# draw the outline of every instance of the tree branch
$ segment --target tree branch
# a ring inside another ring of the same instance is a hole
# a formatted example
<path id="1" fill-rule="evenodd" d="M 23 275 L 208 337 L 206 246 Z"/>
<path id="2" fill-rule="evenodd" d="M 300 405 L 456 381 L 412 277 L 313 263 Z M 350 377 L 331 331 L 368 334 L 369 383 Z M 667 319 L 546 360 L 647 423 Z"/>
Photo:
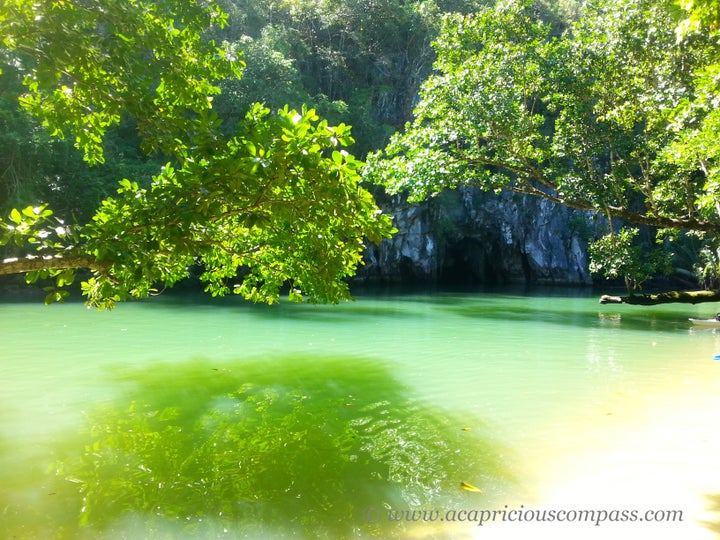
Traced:
<path id="1" fill-rule="evenodd" d="M 540 189 L 528 181 L 529 177 L 554 192 L 558 192 L 558 186 L 546 178 L 539 169 L 528 164 L 524 167 L 514 166 L 504 162 L 482 157 L 471 159 L 465 159 L 466 163 L 498 167 L 517 175 L 519 183 L 515 185 L 508 183 L 502 188 L 506 190 L 542 198 L 558 204 L 578 210 L 591 211 L 601 211 L 598 207 L 589 200 L 585 199 L 568 199 Z M 675 218 L 656 215 L 649 215 L 633 211 L 621 206 L 608 205 L 602 209 L 615 216 L 622 218 L 632 223 L 660 228 L 667 228 L 685 230 L 693 230 L 714 233 L 720 233 L 720 221 L 699 219 L 692 214 L 685 218 Z"/>
<path id="2" fill-rule="evenodd" d="M 29 257 L 5 259 L 0 262 L 0 275 L 5 275 L 22 273 L 40 270 L 56 270 L 74 268 L 98 268 L 101 266 L 95 257 L 87 255 L 79 255 L 64 257 L 60 256 L 42 257 Z"/>
<path id="3" fill-rule="evenodd" d="M 700 220 L 694 217 L 682 218 L 673 218 L 661 216 L 652 216 L 632 211 L 622 207 L 608 205 L 603 209 L 614 216 L 622 218 L 632 223 L 660 228 L 665 228 L 700 231 L 714 233 L 720 233 L 720 221 Z M 543 198 L 558 204 L 579 210 L 594 211 L 601 211 L 587 199 L 567 199 L 553 195 L 528 184 L 524 183 L 518 186 L 507 186 L 503 189 Z"/>
<path id="4" fill-rule="evenodd" d="M 702 290 L 698 291 L 672 291 L 658 294 L 642 295 L 620 296 L 603 295 L 598 302 L 604 304 L 618 304 L 641 305 L 646 306 L 673 303 L 685 303 L 694 304 L 708 302 L 716 302 L 720 301 L 720 290 Z"/>

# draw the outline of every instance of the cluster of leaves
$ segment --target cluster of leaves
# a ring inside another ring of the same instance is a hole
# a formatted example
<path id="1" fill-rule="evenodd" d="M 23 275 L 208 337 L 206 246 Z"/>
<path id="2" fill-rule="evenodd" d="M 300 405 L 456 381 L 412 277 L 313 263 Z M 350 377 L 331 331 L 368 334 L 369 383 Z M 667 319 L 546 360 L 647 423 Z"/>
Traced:
<path id="1" fill-rule="evenodd" d="M 469 15 L 446 15 L 441 34 L 434 45 L 438 55 L 434 74 L 424 83 L 414 121 L 392 139 L 385 152 L 370 156 L 367 176 L 383 183 L 391 192 L 408 191 L 413 201 L 436 195 L 443 189 L 471 183 L 490 190 L 508 189 L 544 198 L 581 210 L 596 211 L 638 224 L 674 230 L 685 229 L 715 234 L 720 232 L 715 174 L 717 135 L 717 78 L 711 76 L 718 56 L 717 39 L 705 32 L 688 32 L 679 43 L 675 31 L 681 16 L 672 2 L 597 0 L 585 4 L 578 20 L 558 37 L 551 26 L 536 19 L 531 1 L 517 0 Z M 611 249 L 615 242 L 602 243 Z"/>
<path id="2" fill-rule="evenodd" d="M 69 129 L 88 163 L 103 162 L 107 130 L 135 126 L 143 149 L 168 155 L 170 159 L 147 186 L 134 179 L 122 179 L 117 195 L 103 200 L 89 223 L 73 225 L 73 236 L 37 246 L 43 257 L 26 257 L 0 267 L 0 272 L 37 270 L 29 279 L 53 275 L 58 286 L 72 283 L 76 269 L 88 266 L 94 275 L 81 285 L 90 305 L 109 309 L 117 300 L 150 295 L 157 285 L 170 286 L 188 275 L 190 266 L 198 265 L 212 295 L 233 291 L 255 301 L 276 302 L 281 287 L 288 285 L 290 299 L 330 302 L 350 297 L 344 279 L 360 264 L 365 238 L 375 242 L 392 233 L 391 219 L 380 212 L 370 194 L 359 185 L 359 162 L 342 149 L 353 142 L 348 125 L 322 122 L 313 109 L 292 110 L 286 107 L 274 114 L 264 106 L 255 104 L 234 129 L 220 129 L 221 121 L 211 108 L 218 81 L 238 78 L 243 65 L 230 48 L 222 49 L 201 37 L 213 24 L 222 27 L 226 18 L 214 4 L 132 1 L 40 4 L 17 0 L 0 8 L 0 29 L 4 29 L 3 45 L 24 76 L 27 92 L 21 103 L 57 136 Z M 24 240 L 41 237 L 40 220 L 30 223 L 35 213 L 15 211 L 11 217 L 23 216 Z M 1 245 L 18 238 L 17 229 L 2 223 Z"/>
<path id="3" fill-rule="evenodd" d="M 640 232 L 638 228 L 623 228 L 618 231 L 600 238 L 589 245 L 589 251 L 591 258 L 590 271 L 610 279 L 623 279 L 627 290 L 630 295 L 637 290 L 642 290 L 642 284 L 647 280 L 660 273 L 667 273 L 671 271 L 667 254 L 661 250 L 652 250 L 638 242 Z"/>
<path id="4" fill-rule="evenodd" d="M 144 146 L 149 151 L 162 150 L 172 153 L 177 138 L 184 139 L 205 128 L 212 98 L 220 89 L 212 82 L 225 77 L 239 76 L 242 64 L 210 41 L 202 40 L 202 33 L 211 25 L 225 25 L 225 15 L 213 4 L 180 3 L 169 0 L 146 2 L 138 0 L 91 1 L 80 3 L 65 1 L 38 3 L 27 0 L 9 0 L 0 11 L 0 32 L 3 48 L 13 52 L 13 60 L 27 70 L 24 83 L 28 91 L 22 98 L 23 106 L 41 120 L 54 136 L 62 136 L 69 130 L 90 164 L 104 161 L 102 142 L 106 128 L 119 124 L 124 114 L 137 119 Z"/>
<path id="5" fill-rule="evenodd" d="M 56 258 L 62 259 L 62 254 L 71 252 L 74 244 L 78 239 L 76 231 L 53 216 L 53 212 L 45 205 L 37 207 L 26 207 L 21 210 L 11 209 L 8 224 L 0 218 L 0 245 L 7 244 L 12 244 L 19 255 L 27 257 L 31 260 L 51 261 Z M 63 288 L 73 284 L 75 277 L 75 270 L 61 265 L 57 267 L 45 268 L 31 271 L 26 274 L 26 281 L 31 284 L 41 279 L 52 278 L 56 284 L 45 287 L 48 294 L 45 302 L 59 301 L 65 298 L 69 293 Z M 25 264 L 18 258 L 6 259 L 5 264 Z"/>
<path id="6" fill-rule="evenodd" d="M 680 0 L 676 3 L 686 12 L 687 17 L 679 24 L 676 30 L 680 39 L 692 32 L 703 31 L 717 32 L 720 28 L 720 6 L 713 0 Z"/>
<path id="7" fill-rule="evenodd" d="M 350 297 L 344 277 L 352 274 L 361 261 L 365 238 L 377 243 L 392 232 L 391 219 L 378 210 L 371 195 L 359 185 L 359 162 L 341 148 L 353 142 L 347 125 L 330 126 L 311 110 L 281 110 L 273 116 L 268 109 L 256 104 L 231 139 L 214 141 L 200 154 L 188 154 L 179 168 L 168 163 L 147 190 L 128 180 L 122 182 L 117 197 L 106 199 L 85 231 L 88 251 L 104 269 L 83 286 L 91 302 L 110 301 L 149 295 L 158 282 L 170 286 L 188 275 L 189 266 L 200 264 L 207 291 L 217 296 L 233 291 L 253 301 L 276 302 L 282 286 L 289 285 L 289 298 L 299 300 L 306 294 L 314 301 L 331 302 Z"/>

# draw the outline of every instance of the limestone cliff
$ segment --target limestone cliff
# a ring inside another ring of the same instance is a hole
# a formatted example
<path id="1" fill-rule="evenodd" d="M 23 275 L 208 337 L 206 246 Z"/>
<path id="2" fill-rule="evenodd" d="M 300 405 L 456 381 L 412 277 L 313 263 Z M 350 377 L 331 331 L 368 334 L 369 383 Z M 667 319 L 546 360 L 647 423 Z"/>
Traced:
<path id="1" fill-rule="evenodd" d="M 418 204 L 410 204 L 400 197 L 395 197 L 384 205 L 387 212 L 395 216 L 396 235 L 378 246 L 370 246 L 365 255 L 365 266 L 361 268 L 358 277 L 361 281 L 396 283 L 425 283 L 496 284 L 516 282 L 552 284 L 588 284 L 592 281 L 588 270 L 586 245 L 595 228 L 590 215 L 552 204 L 548 201 L 506 193 L 499 196 L 472 188 L 462 188 L 444 192 L 430 201 Z"/>

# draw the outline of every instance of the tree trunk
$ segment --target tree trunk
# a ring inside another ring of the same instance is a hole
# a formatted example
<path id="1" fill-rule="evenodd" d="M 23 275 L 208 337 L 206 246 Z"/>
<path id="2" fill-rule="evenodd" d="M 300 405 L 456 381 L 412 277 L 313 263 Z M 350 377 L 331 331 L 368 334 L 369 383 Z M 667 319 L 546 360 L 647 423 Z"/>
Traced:
<path id="1" fill-rule="evenodd" d="M 720 290 L 702 290 L 698 291 L 674 291 L 656 294 L 644 295 L 617 296 L 603 295 L 599 301 L 602 304 L 619 303 L 648 306 L 671 303 L 685 303 L 694 304 L 706 302 L 720 302 Z"/>

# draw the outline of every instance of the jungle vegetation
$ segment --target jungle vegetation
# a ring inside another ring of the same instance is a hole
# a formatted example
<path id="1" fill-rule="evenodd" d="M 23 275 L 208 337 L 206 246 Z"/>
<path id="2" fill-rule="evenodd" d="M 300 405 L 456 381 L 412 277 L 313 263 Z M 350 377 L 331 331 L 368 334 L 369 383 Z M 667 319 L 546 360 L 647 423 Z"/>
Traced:
<path id="1" fill-rule="evenodd" d="M 676 4 L 672 1 L 604 0 L 584 2 L 577 19 L 558 37 L 552 25 L 535 17 L 532 2 L 509 2 L 470 14 L 448 14 L 434 47 L 438 55 L 433 72 L 423 85 L 413 121 L 394 136 L 386 149 L 369 157 L 368 175 L 394 192 L 408 192 L 412 201 L 432 197 L 444 189 L 473 184 L 487 190 L 507 190 L 538 197 L 576 209 L 600 213 L 607 217 L 608 233 L 591 244 L 591 270 L 613 278 L 624 278 L 630 297 L 604 297 L 604 301 L 646 302 L 719 300 L 718 294 L 646 296 L 633 294 L 649 276 L 669 269 L 670 257 L 638 246 L 639 225 L 651 228 L 657 242 L 671 252 L 694 238 L 702 280 L 716 282 L 719 261 L 720 203 L 718 199 L 718 75 L 720 67 L 717 8 L 710 2 Z"/>
<path id="2" fill-rule="evenodd" d="M 510 190 L 607 216 L 608 233 L 590 246 L 594 272 L 623 279 L 633 294 L 647 277 L 669 267 L 669 254 L 691 246 L 700 281 L 715 290 L 720 270 L 718 178 L 719 15 L 713 1 L 592 0 L 584 2 L 449 0 L 287 0 L 283 2 L 230 0 L 199 5 L 174 1 L 100 0 L 37 2 L 10 0 L 0 5 L 0 146 L 0 243 L 4 248 L 0 274 L 27 272 L 27 280 L 52 279 L 48 299 L 62 299 L 77 278 L 90 304 L 104 309 L 123 299 L 143 297 L 186 278 L 194 267 L 212 295 L 238 293 L 253 301 L 275 302 L 285 290 L 290 299 L 331 302 L 350 297 L 346 280 L 361 264 L 365 241 L 378 242 L 394 233 L 390 217 L 381 211 L 376 200 L 382 189 L 419 201 L 458 186 L 473 185 L 489 190 Z M 661 249 L 648 251 L 638 244 L 638 226 L 653 232 Z"/>

